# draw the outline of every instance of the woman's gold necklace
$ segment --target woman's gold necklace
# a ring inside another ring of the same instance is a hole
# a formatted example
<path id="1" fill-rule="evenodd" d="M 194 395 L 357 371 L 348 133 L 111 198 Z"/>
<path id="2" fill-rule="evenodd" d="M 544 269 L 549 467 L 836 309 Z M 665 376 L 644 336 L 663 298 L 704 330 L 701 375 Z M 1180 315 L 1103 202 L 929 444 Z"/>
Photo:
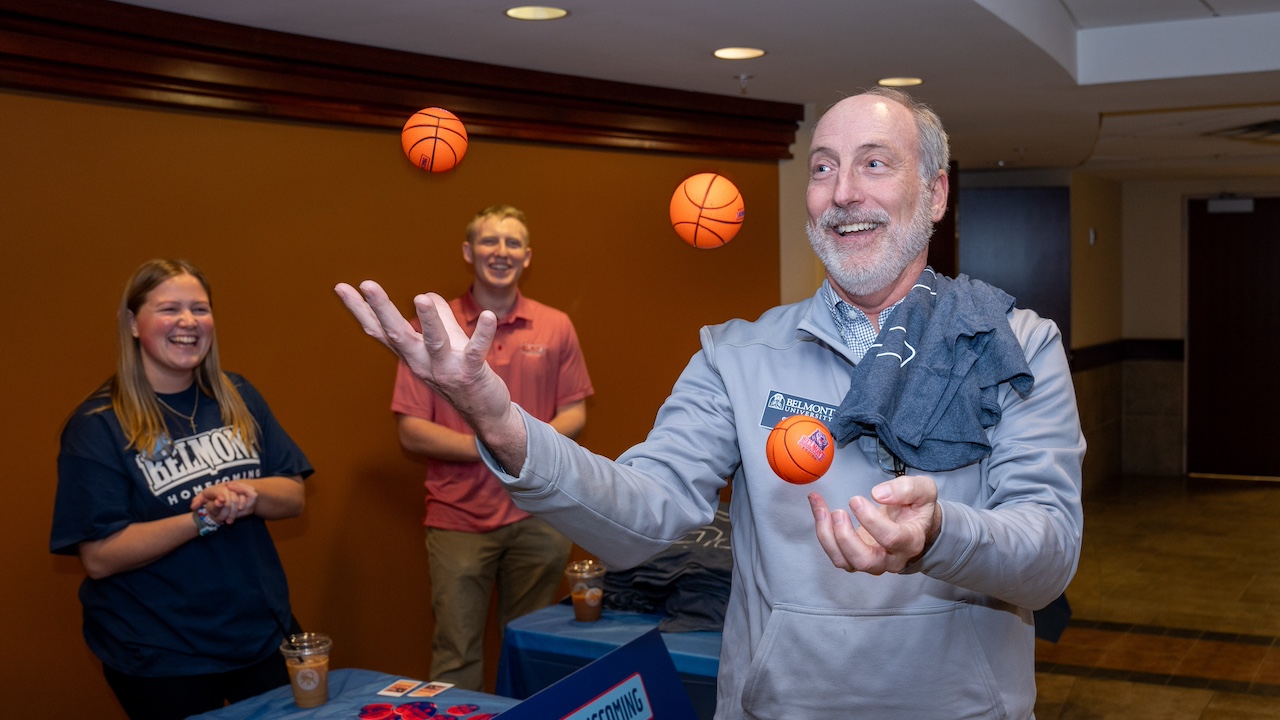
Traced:
<path id="1" fill-rule="evenodd" d="M 179 417 L 188 421 L 193 435 L 197 434 L 197 428 L 195 418 L 198 408 L 198 403 L 201 392 L 197 387 L 192 411 L 190 415 L 183 414 L 161 399 L 157 394 L 156 399 L 167 409 Z"/>

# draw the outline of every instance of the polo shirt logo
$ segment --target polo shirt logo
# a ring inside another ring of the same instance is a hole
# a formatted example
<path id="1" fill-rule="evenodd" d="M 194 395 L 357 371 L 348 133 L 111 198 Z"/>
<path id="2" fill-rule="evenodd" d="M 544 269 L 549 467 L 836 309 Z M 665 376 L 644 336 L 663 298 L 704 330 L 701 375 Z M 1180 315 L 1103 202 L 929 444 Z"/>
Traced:
<path id="1" fill-rule="evenodd" d="M 520 349 L 523 354 L 540 356 L 546 354 L 546 346 L 538 343 L 523 343 Z"/>

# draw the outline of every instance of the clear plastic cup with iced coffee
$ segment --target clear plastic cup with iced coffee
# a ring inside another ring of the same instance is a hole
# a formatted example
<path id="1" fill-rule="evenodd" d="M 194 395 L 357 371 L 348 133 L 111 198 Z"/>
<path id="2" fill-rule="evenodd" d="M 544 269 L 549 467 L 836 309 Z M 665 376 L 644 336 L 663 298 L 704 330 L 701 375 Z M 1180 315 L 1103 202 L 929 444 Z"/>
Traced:
<path id="1" fill-rule="evenodd" d="M 596 560 L 589 559 L 571 562 L 566 570 L 576 621 L 595 621 L 600 619 L 602 607 L 605 567 Z"/>
<path id="2" fill-rule="evenodd" d="M 322 705 L 328 701 L 327 681 L 329 658 L 332 643 L 328 635 L 317 633 L 300 633 L 287 636 L 279 648 L 285 657 L 296 706 L 300 708 L 310 708 Z"/>

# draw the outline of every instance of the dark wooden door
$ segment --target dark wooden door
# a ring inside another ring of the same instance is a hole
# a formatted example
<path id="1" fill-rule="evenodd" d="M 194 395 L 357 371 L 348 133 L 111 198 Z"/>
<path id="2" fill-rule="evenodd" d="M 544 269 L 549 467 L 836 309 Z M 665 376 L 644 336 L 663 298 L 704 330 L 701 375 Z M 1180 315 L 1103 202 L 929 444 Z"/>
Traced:
<path id="1" fill-rule="evenodd" d="M 1016 188 L 962 188 L 959 194 L 958 219 L 960 272 L 998 287 L 1016 298 L 1018 307 L 1031 309 L 1056 322 L 1062 334 L 1064 347 L 1070 350 L 1070 193 L 1067 187 L 1022 187 Z"/>
<path id="2" fill-rule="evenodd" d="M 1186 357 L 1187 389 L 1187 471 L 1195 475 L 1280 479 L 1280 287 L 1275 276 L 1280 269 L 1280 198 L 1256 198 L 1251 212 L 1241 212 L 1240 203 L 1224 203 L 1236 212 L 1218 212 L 1222 203 L 1204 200 L 1188 200 L 1188 296 Z"/>

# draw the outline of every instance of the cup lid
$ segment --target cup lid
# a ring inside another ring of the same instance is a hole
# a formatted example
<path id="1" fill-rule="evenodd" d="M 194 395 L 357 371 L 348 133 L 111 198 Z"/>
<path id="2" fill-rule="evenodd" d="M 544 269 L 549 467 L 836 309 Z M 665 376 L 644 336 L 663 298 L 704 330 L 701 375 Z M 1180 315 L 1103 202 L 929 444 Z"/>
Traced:
<path id="1" fill-rule="evenodd" d="M 570 574 L 592 576 L 605 574 L 606 570 L 603 564 L 594 559 L 585 559 L 570 563 L 567 568 L 566 572 Z"/>
<path id="2" fill-rule="evenodd" d="M 289 635 L 285 637 L 280 647 L 281 651 L 286 654 L 297 655 L 305 655 L 327 653 L 331 647 L 331 639 L 327 634 L 306 632 Z"/>

